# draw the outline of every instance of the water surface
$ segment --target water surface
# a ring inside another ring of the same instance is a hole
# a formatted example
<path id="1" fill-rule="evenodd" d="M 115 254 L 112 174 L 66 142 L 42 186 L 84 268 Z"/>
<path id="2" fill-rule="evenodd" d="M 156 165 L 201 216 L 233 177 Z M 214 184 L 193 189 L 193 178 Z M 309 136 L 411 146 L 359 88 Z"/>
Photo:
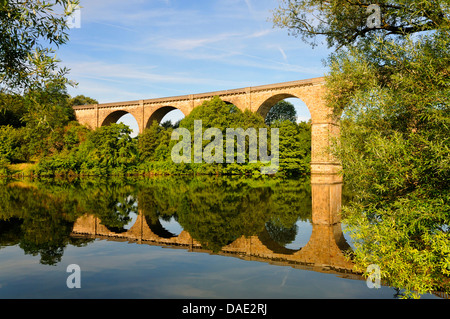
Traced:
<path id="1" fill-rule="evenodd" d="M 351 241 L 336 215 L 341 205 L 342 185 L 331 180 L 285 180 L 270 178 L 204 177 L 168 177 L 113 179 L 95 179 L 20 181 L 4 181 L 0 188 L 0 298 L 276 298 L 396 298 L 397 290 L 384 286 L 379 289 L 369 289 L 364 278 L 352 271 L 352 264 L 345 256 L 351 248 Z M 67 288 L 67 267 L 73 264 L 79 265 L 81 288 Z"/>

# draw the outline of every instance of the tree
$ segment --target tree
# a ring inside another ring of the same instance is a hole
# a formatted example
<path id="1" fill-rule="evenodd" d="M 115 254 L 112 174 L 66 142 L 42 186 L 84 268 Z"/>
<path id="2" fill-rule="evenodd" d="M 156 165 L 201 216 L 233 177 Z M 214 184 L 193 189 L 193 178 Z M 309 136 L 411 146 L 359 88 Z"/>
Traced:
<path id="1" fill-rule="evenodd" d="M 328 58 L 330 71 L 326 78 L 328 92 L 327 103 L 341 119 L 341 138 L 335 149 L 342 163 L 345 184 L 354 194 L 353 199 L 342 208 L 348 230 L 353 238 L 355 248 L 353 255 L 357 268 L 364 272 L 368 264 L 379 264 L 382 277 L 391 285 L 406 290 L 406 296 L 414 297 L 433 290 L 450 291 L 447 283 L 450 275 L 450 238 L 447 226 L 450 221 L 450 98 L 450 50 L 449 23 L 450 9 L 448 1 L 378 1 L 383 16 L 380 29 L 367 28 L 364 10 L 368 2 L 335 1 L 288 1 L 289 7 L 284 11 L 278 11 L 274 19 L 308 41 L 320 34 L 325 36 L 329 45 L 341 48 Z M 310 19 L 317 15 L 322 20 L 313 26 Z"/>
<path id="2" fill-rule="evenodd" d="M 30 1 L 26 0 L 1 0 L 0 5 L 0 84 L 0 91 L 6 92 L 23 93 L 26 89 L 38 86 L 42 87 L 47 81 L 56 79 L 66 82 L 67 69 L 57 67 L 59 61 L 53 56 L 54 50 L 53 46 L 59 47 L 68 41 L 66 18 L 72 13 L 72 9 L 78 4 L 77 0 Z M 62 13 L 55 12 L 56 8 L 62 8 Z"/>
<path id="3" fill-rule="evenodd" d="M 448 0 L 426 1 L 396 0 L 392 1 L 385 0 L 377 1 L 365 0 L 359 1 L 337 0 L 328 1 L 324 0 L 281 0 L 281 5 L 274 11 L 273 20 L 275 26 L 288 29 L 291 35 L 298 36 L 312 45 L 317 45 L 318 37 L 324 36 L 329 47 L 343 47 L 360 42 L 373 43 L 377 37 L 389 35 L 401 37 L 418 32 L 436 30 L 437 26 L 448 28 L 450 24 L 449 5 Z M 368 22 L 375 11 L 368 7 L 375 3 L 380 11 L 380 26 L 374 27 Z"/>
<path id="4" fill-rule="evenodd" d="M 191 145 L 195 145 L 194 138 L 196 137 L 195 130 L 195 121 L 201 120 L 202 136 L 208 128 L 215 128 L 219 130 L 222 136 L 214 136 L 210 139 L 213 140 L 223 138 L 222 150 L 223 150 L 223 157 L 220 163 L 226 163 L 226 132 L 229 127 L 234 129 L 241 128 L 245 131 L 249 128 L 254 129 L 258 135 L 258 128 L 267 128 L 262 117 L 260 115 L 253 113 L 248 110 L 244 112 L 238 109 L 235 105 L 224 102 L 217 96 L 197 107 L 187 116 L 180 121 L 180 127 L 188 129 L 191 134 L 192 141 Z M 251 142 L 249 137 L 246 136 L 245 148 L 246 160 L 245 162 L 248 163 L 249 146 Z M 212 141 L 202 138 L 202 149 Z M 199 152 L 201 154 L 195 154 L 195 146 L 194 150 L 190 153 L 194 156 L 203 155 Z M 222 143 L 219 139 L 218 143 Z M 235 149 L 237 149 L 236 144 L 235 145 Z"/>
<path id="5" fill-rule="evenodd" d="M 57 150 L 62 138 L 60 131 L 71 121 L 76 119 L 73 110 L 68 104 L 69 96 L 65 90 L 68 83 L 72 84 L 66 77 L 68 70 L 58 66 L 58 61 L 54 55 L 56 48 L 66 43 L 68 39 L 66 19 L 72 14 L 73 10 L 78 4 L 78 0 L 29 1 L 21 0 L 1 0 L 0 6 L 0 125 L 10 125 L 15 128 L 26 127 L 15 132 L 18 139 L 13 143 L 20 144 L 20 154 L 15 154 L 13 158 L 24 160 L 28 160 L 31 154 L 38 157 Z"/>
<path id="6" fill-rule="evenodd" d="M 329 103 L 344 112 L 340 143 L 337 154 L 343 165 L 346 184 L 357 194 L 352 202 L 343 208 L 351 232 L 356 241 L 355 259 L 362 269 L 372 262 L 379 265 L 386 280 L 412 294 L 441 289 L 448 291 L 448 287 L 442 286 L 443 277 L 450 275 L 448 264 L 450 237 L 445 225 L 450 222 L 450 118 L 450 81 L 448 75 L 450 60 L 450 43 L 448 35 L 444 36 L 438 32 L 415 40 L 409 37 L 400 43 L 383 40 L 383 45 L 386 50 L 379 53 L 377 60 L 355 51 L 344 56 L 338 55 L 331 59 L 331 72 L 329 83 L 331 91 L 339 93 L 341 98 Z M 342 89 L 352 87 L 351 93 Z M 353 79 L 359 79 L 351 84 Z"/>
<path id="7" fill-rule="evenodd" d="M 26 111 L 21 120 L 25 123 L 26 129 L 27 141 L 29 152 L 37 158 L 47 155 L 59 150 L 62 146 L 58 148 L 58 144 L 63 144 L 64 138 L 63 133 L 64 127 L 72 121 L 76 120 L 75 114 L 73 109 L 68 103 L 69 96 L 64 85 L 59 81 L 55 82 L 48 82 L 45 88 L 36 87 L 26 92 L 23 97 L 23 101 Z"/>
<path id="8" fill-rule="evenodd" d="M 291 123 L 295 123 L 297 119 L 296 116 L 296 112 L 295 108 L 293 104 L 287 101 L 282 100 L 273 106 L 269 111 L 265 119 L 265 123 L 270 126 L 270 125 L 275 123 L 277 121 L 282 121 L 287 120 L 293 122 Z"/>
<path id="9" fill-rule="evenodd" d="M 77 96 L 69 98 L 68 104 L 71 106 L 86 105 L 94 104 L 98 104 L 98 101 L 95 99 L 82 95 L 77 95 Z"/>
<path id="10" fill-rule="evenodd" d="M 287 120 L 280 122 L 279 120 L 273 127 L 279 128 L 279 153 L 280 171 L 289 176 L 296 176 L 310 172 L 311 150 L 311 126 L 309 123 L 301 122 L 297 124 Z"/>
<path id="11" fill-rule="evenodd" d="M 27 112 L 26 108 L 24 104 L 23 96 L 14 94 L 0 93 L 0 125 L 10 125 L 16 128 L 25 126 L 25 122 L 23 121 L 23 117 Z"/>
<path id="12" fill-rule="evenodd" d="M 104 176 L 111 175 L 123 175 L 129 172 L 137 165 L 138 153 L 135 139 L 130 137 L 131 129 L 124 124 L 120 123 L 107 126 L 100 127 L 93 131 L 89 131 L 84 127 L 74 127 L 66 132 L 66 136 L 70 141 L 74 141 L 74 133 L 81 139 L 80 144 L 76 146 L 72 145 L 61 152 L 57 152 L 40 160 L 34 172 L 38 175 L 71 175 L 69 174 Z M 67 135 L 72 130 L 72 136 Z"/>
<path id="13" fill-rule="evenodd" d="M 161 157 L 161 154 L 157 154 L 157 149 L 162 150 L 160 149 L 164 147 L 168 148 L 170 141 L 170 136 L 172 131 L 170 127 L 168 128 L 159 125 L 158 122 L 154 121 L 149 128 L 146 128 L 143 133 L 139 135 L 138 140 L 138 145 L 139 157 L 141 161 L 154 161 Z"/>

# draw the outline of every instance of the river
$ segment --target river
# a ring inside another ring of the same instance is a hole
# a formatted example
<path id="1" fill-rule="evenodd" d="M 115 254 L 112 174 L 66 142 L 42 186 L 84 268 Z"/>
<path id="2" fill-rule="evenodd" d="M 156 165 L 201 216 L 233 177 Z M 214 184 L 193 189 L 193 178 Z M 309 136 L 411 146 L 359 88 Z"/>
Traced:
<path id="1" fill-rule="evenodd" d="M 2 181 L 0 187 L 0 298 L 107 298 L 146 298 L 269 298 L 273 299 L 326 298 L 396 299 L 397 289 L 383 285 L 378 289 L 369 287 L 366 278 L 353 271 L 348 255 L 352 248 L 352 242 L 339 218 L 339 210 L 345 197 L 342 193 L 342 184 L 329 179 L 282 179 L 267 177 L 254 178 L 205 176 L 191 177 L 178 177 L 88 178 L 69 180 L 50 179 Z M 422 298 L 438 298 L 430 293 Z"/>

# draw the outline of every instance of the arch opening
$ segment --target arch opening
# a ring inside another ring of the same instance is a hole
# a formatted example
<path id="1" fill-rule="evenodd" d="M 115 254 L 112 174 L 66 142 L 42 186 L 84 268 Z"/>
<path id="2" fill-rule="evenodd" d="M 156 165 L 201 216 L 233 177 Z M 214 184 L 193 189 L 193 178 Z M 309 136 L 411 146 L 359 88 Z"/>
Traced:
<path id="1" fill-rule="evenodd" d="M 282 93 L 284 94 L 278 94 L 271 97 L 264 101 L 258 109 L 257 112 L 259 114 L 267 121 L 268 116 L 274 117 L 274 114 L 271 114 L 272 108 L 282 101 L 286 102 L 292 105 L 295 111 L 295 119 L 293 119 L 296 123 L 303 122 L 307 122 L 311 120 L 311 114 L 306 104 L 299 98 L 291 94 Z M 285 117 L 289 117 L 290 114 L 285 114 Z"/>
<path id="2" fill-rule="evenodd" d="M 298 98 L 290 94 L 277 94 L 267 99 L 260 107 L 257 111 L 264 119 L 266 125 L 273 129 L 278 129 L 279 139 L 279 172 L 290 177 L 311 174 L 312 143 L 312 135 L 311 114 L 305 103 Z"/>
<path id="3" fill-rule="evenodd" d="M 184 118 L 184 113 L 180 110 L 175 107 L 171 106 L 163 106 L 155 111 L 150 117 L 147 123 L 146 124 L 145 128 L 149 128 L 155 121 L 159 124 L 164 126 L 172 126 L 172 127 L 177 124 L 180 120 Z"/>
<path id="4" fill-rule="evenodd" d="M 122 123 L 128 126 L 132 131 L 133 132 L 129 135 L 132 137 L 136 137 L 140 132 L 139 131 L 139 126 L 137 121 L 134 116 L 130 113 L 125 111 L 120 110 L 114 112 L 110 114 L 106 117 L 101 125 L 102 126 L 106 126 L 110 125 L 114 123 Z"/>
<path id="5" fill-rule="evenodd" d="M 166 113 L 164 117 L 161 120 L 160 125 L 164 127 L 178 127 L 180 121 L 185 117 L 184 113 L 180 110 L 175 108 Z"/>

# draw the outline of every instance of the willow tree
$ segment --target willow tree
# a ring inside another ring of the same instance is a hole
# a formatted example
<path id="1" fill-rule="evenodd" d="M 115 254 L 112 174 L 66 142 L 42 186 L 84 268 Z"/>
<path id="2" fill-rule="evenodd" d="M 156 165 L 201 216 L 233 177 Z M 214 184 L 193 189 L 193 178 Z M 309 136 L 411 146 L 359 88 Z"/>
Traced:
<path id="1" fill-rule="evenodd" d="M 405 289 L 405 295 L 416 297 L 423 293 L 438 290 L 449 292 L 450 258 L 450 239 L 448 227 L 450 219 L 450 4 L 448 0 L 426 1 L 412 0 L 378 1 L 374 7 L 371 1 L 312 1 L 282 1 L 280 8 L 274 12 L 274 24 L 289 29 L 292 35 L 299 36 L 314 46 L 323 38 L 329 47 L 337 50 L 327 58 L 329 72 L 326 77 L 328 91 L 327 102 L 341 118 L 341 137 L 336 152 L 342 162 L 345 183 L 354 191 L 354 199 L 343 207 L 343 213 L 355 243 L 354 259 L 359 270 L 365 270 L 369 264 L 379 264 L 381 271 L 382 279 L 394 286 Z"/>
<path id="2" fill-rule="evenodd" d="M 68 122 L 75 119 L 74 112 L 68 102 L 67 85 L 72 83 L 67 79 L 68 70 L 60 65 L 55 53 L 56 49 L 68 42 L 69 36 L 69 29 L 68 18 L 74 14 L 74 10 L 78 4 L 79 0 L 58 0 L 40 1 L 18 0 L 0 0 L 0 125 L 11 125 L 15 127 L 24 127 L 12 135 L 16 137 L 15 143 L 20 145 L 20 149 L 27 149 L 19 156 L 14 156 L 18 161 L 29 160 L 32 156 L 37 158 L 44 154 L 56 144 L 54 140 L 62 136 L 61 131 Z"/>
<path id="3" fill-rule="evenodd" d="M 56 48 L 68 42 L 68 27 L 67 18 L 74 13 L 74 8 L 78 5 L 78 1 L 64 0 L 43 1 L 13 0 L 0 0 L 0 19 L 1 23 L 0 32 L 0 92 L 6 92 L 21 93 L 31 87 L 40 86 L 47 81 L 52 80 L 66 81 L 67 69 L 59 67 L 58 62 L 54 54 Z"/>
<path id="4" fill-rule="evenodd" d="M 300 37 L 315 47 L 320 39 L 324 39 L 329 47 L 339 47 L 352 46 L 361 42 L 372 43 L 379 37 L 394 36 L 404 37 L 405 35 L 428 31 L 433 31 L 443 27 L 448 29 L 449 21 L 449 0 L 428 1 L 408 0 L 380 0 L 376 1 L 370 0 L 280 0 L 280 7 L 274 11 L 273 20 L 275 26 L 288 29 L 291 35 Z"/>

